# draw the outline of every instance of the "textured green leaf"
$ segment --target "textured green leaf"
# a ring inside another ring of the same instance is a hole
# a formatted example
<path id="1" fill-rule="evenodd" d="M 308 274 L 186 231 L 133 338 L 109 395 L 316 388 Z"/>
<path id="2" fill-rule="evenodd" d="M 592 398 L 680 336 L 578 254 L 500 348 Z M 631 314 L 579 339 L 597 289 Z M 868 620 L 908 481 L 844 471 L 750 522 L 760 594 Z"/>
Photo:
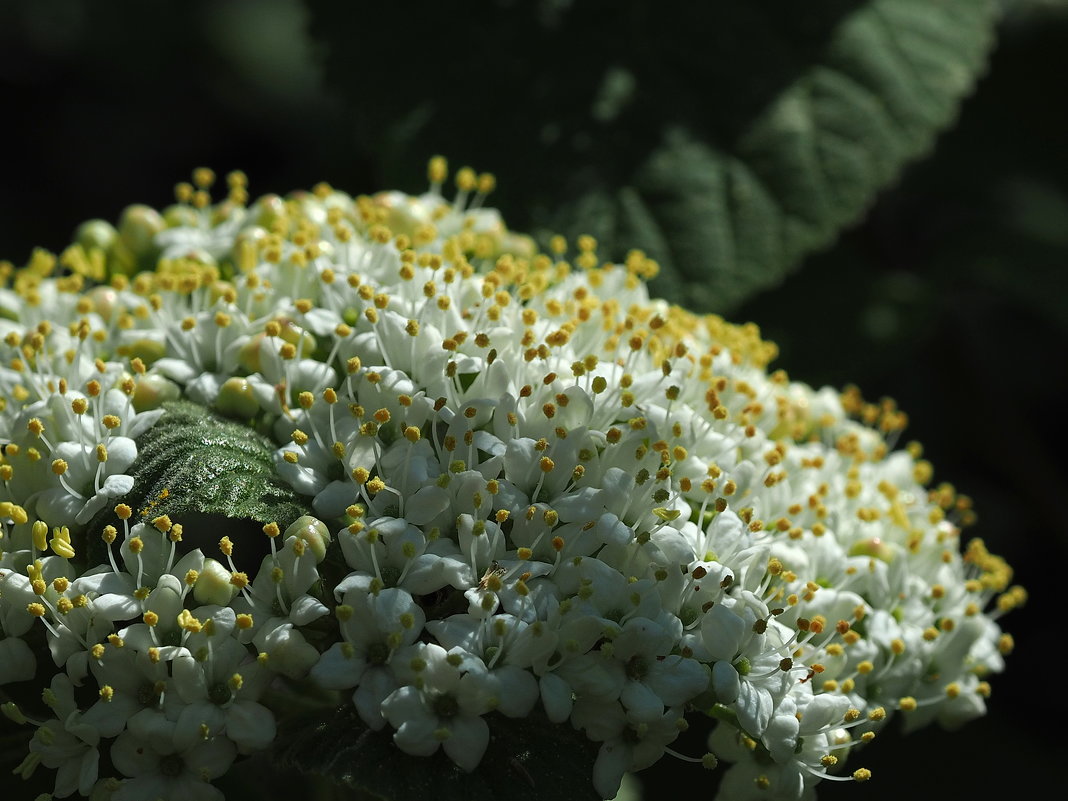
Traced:
<path id="1" fill-rule="evenodd" d="M 643 248 L 663 266 L 655 291 L 691 306 L 722 310 L 778 280 L 809 252 L 829 245 L 843 227 L 856 220 L 906 163 L 928 152 L 936 134 L 953 121 L 959 101 L 973 87 L 991 44 L 997 5 L 991 0 L 826 0 L 820 3 L 773 0 L 757 3 L 621 2 L 617 0 L 486 2 L 468 19 L 432 2 L 357 9 L 311 0 L 315 34 L 333 44 L 327 64 L 334 86 L 348 97 L 363 146 L 378 159 L 387 185 L 419 187 L 426 156 L 438 152 L 498 173 L 500 190 L 494 198 L 513 227 L 597 236 L 604 256 L 620 259 L 629 248 Z M 418 58 L 397 58 L 394 38 L 367 32 L 401 30 L 418 45 Z M 388 78 L 366 81 L 367 65 L 388 64 Z"/>
<path id="2" fill-rule="evenodd" d="M 524 719 L 511 719 L 495 714 L 485 716 L 492 734 L 485 755 L 475 772 L 465 773 L 440 750 L 429 758 L 406 755 L 395 746 L 390 728 L 374 732 L 365 725 L 350 704 L 338 709 L 330 719 L 306 721 L 280 740 L 277 752 L 282 766 L 291 766 L 311 775 L 328 775 L 353 792 L 353 797 L 362 801 L 408 801 L 412 799 L 434 799 L 438 801 L 545 801 L 596 801 L 599 797 L 592 787 L 592 772 L 598 745 L 567 725 L 555 725 L 537 711 Z"/>
<path id="3" fill-rule="evenodd" d="M 839 21 L 819 56 L 777 93 L 732 142 L 726 143 L 707 136 L 698 124 L 666 129 L 661 142 L 614 197 L 600 224 L 612 220 L 614 238 L 643 246 L 660 258 L 665 273 L 657 288 L 672 299 L 705 308 L 724 308 L 771 284 L 807 253 L 833 242 L 839 229 L 859 218 L 879 190 L 893 180 L 904 163 L 928 151 L 936 133 L 953 120 L 959 99 L 970 89 L 991 42 L 992 6 L 975 0 L 879 0 L 859 4 Z"/>
<path id="4" fill-rule="evenodd" d="M 164 514 L 181 523 L 189 535 L 206 537 L 206 541 L 227 534 L 237 543 L 244 530 L 258 534 L 263 523 L 277 522 L 283 529 L 308 510 L 303 498 L 276 475 L 272 459 L 275 447 L 269 439 L 248 427 L 218 418 L 208 409 L 186 400 L 165 404 L 166 412 L 154 426 L 138 438 L 138 457 L 128 472 L 135 478 L 134 487 L 123 501 L 147 519 Z M 111 510 L 106 510 L 90 529 L 115 521 Z"/>

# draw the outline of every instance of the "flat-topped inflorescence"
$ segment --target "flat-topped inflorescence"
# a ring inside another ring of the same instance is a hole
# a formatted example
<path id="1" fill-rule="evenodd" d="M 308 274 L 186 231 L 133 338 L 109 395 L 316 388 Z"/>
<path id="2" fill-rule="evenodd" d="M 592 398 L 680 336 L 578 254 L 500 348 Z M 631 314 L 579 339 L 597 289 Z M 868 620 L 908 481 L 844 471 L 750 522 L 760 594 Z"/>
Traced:
<path id="1" fill-rule="evenodd" d="M 602 797 L 614 796 L 624 772 L 650 766 L 697 719 L 716 719 L 704 766 L 725 765 L 723 797 L 802 798 L 820 779 L 868 780 L 867 769 L 842 770 L 851 754 L 899 712 L 908 725 L 957 724 L 980 714 L 1012 642 L 996 621 L 1026 599 L 1006 564 L 974 539 L 962 552 L 959 530 L 973 518 L 969 501 L 947 485 L 934 486 L 917 444 L 894 450 L 906 417 L 891 403 L 867 404 L 856 391 L 815 390 L 767 367 L 777 352 L 752 325 L 738 326 L 648 297 L 656 262 L 635 251 L 620 265 L 601 262 L 593 239 L 553 239 L 545 253 L 483 205 L 494 178 L 462 169 L 452 201 L 442 195 L 446 164 L 433 159 L 428 193 L 351 197 L 322 183 L 309 193 L 249 201 L 243 174 L 230 174 L 226 199 L 211 200 L 212 172 L 199 169 L 164 212 L 130 206 L 117 228 L 93 220 L 59 258 L 39 251 L 23 269 L 4 264 L 0 312 L 0 685 L 53 672 L 45 699 L 53 717 L 33 719 L 12 703 L 4 711 L 36 731 L 19 772 L 56 768 L 56 796 L 221 798 L 211 783 L 239 756 L 269 747 L 276 721 L 264 691 L 278 676 L 345 693 L 368 728 L 387 731 L 409 755 L 444 752 L 466 771 L 477 770 L 490 737 L 489 712 L 522 719 L 535 709 L 601 743 L 591 780 Z M 153 510 L 158 500 L 131 499 L 139 443 L 179 397 L 272 436 L 276 474 L 307 499 L 315 515 L 267 524 L 261 563 L 242 563 L 237 532 L 203 532 Z M 35 624 L 45 628 L 55 669 L 47 671 L 24 637 Z M 92 706 L 73 703 L 77 684 L 99 688 Z M 98 776 L 102 749 L 122 777 Z M 208 555 L 189 535 L 222 537 Z"/>

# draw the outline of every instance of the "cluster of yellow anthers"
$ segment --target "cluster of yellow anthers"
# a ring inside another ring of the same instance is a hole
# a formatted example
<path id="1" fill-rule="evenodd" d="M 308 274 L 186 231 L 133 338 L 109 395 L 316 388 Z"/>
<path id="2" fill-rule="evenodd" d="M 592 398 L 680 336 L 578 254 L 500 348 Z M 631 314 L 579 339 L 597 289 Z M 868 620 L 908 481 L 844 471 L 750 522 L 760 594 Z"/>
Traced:
<path id="1" fill-rule="evenodd" d="M 482 205 L 494 178 L 460 169 L 451 202 L 441 195 L 447 166 L 431 160 L 429 192 L 352 198 L 324 184 L 307 193 L 249 201 L 244 175 L 232 173 L 224 201 L 211 200 L 212 172 L 198 169 L 166 211 L 130 206 L 119 223 L 87 222 L 59 258 L 38 251 L 24 269 L 0 266 L 0 433 L 6 442 L 0 467 L 0 685 L 35 677 L 39 661 L 24 636 L 38 620 L 45 626 L 56 666 L 41 718 L 9 702 L 4 712 L 36 729 L 20 773 L 56 767 L 56 796 L 220 798 L 211 783 L 238 755 L 270 746 L 275 720 L 261 692 L 278 674 L 348 692 L 363 722 L 415 756 L 442 750 L 466 771 L 478 768 L 494 716 L 525 717 L 539 704 L 550 720 L 579 728 L 601 745 L 591 778 L 598 793 L 610 798 L 624 774 L 662 757 L 696 710 L 718 719 L 703 765 L 731 761 L 721 784 L 724 797 L 801 798 L 820 779 L 868 779 L 869 771 L 840 772 L 846 756 L 901 710 L 908 726 L 978 716 L 1011 642 L 996 620 L 1025 599 L 1006 564 L 974 540 L 961 554 L 958 529 L 972 518 L 969 501 L 947 485 L 928 489 L 932 471 L 915 445 L 892 449 L 906 419 L 890 402 L 866 404 L 857 391 L 814 390 L 766 368 L 776 351 L 756 330 L 648 298 L 656 263 L 635 251 L 620 266 L 601 262 L 594 239 L 552 240 L 544 253 Z M 179 521 L 120 502 L 131 491 L 140 439 L 179 397 L 274 436 L 276 472 L 307 500 L 314 515 L 267 525 L 270 551 L 256 572 L 233 563 L 234 543 L 224 535 L 217 560 L 190 546 Z M 332 614 L 335 640 L 313 647 L 306 627 Z M 79 710 L 72 686 L 96 681 L 100 700 Z M 87 564 L 89 537 L 104 539 L 103 564 Z M 97 775 L 101 748 L 122 778 Z M 323 587 L 329 553 L 345 576 Z M 86 529 L 107 508 L 118 516 L 100 532 Z"/>

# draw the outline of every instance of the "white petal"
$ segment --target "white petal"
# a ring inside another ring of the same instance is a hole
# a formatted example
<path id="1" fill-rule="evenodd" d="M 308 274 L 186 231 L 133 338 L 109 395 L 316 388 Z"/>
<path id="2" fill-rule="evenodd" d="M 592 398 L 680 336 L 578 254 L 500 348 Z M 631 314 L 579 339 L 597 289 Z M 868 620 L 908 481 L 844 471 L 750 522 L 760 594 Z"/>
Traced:
<path id="1" fill-rule="evenodd" d="M 493 670 L 491 676 L 497 687 L 497 710 L 509 717 L 525 717 L 537 701 L 539 694 L 538 682 L 530 672 L 522 668 L 506 665 Z"/>
<path id="2" fill-rule="evenodd" d="M 728 661 L 718 661 L 713 665 L 712 674 L 712 685 L 719 703 L 726 704 L 732 704 L 738 697 L 740 690 L 740 677 L 736 669 Z"/>
<path id="3" fill-rule="evenodd" d="M 412 755 L 423 756 L 428 756 L 436 752 L 440 743 L 434 736 L 434 730 L 438 728 L 436 719 L 428 716 L 413 720 L 408 720 L 402 723 L 394 735 L 394 741 L 401 750 Z"/>
<path id="4" fill-rule="evenodd" d="M 200 744 L 184 754 L 187 769 L 197 776 L 202 776 L 208 779 L 214 779 L 226 773 L 236 756 L 236 748 L 229 739 L 222 737 L 216 737 L 211 740 Z M 211 785 L 202 785 L 209 788 Z"/>
<path id="5" fill-rule="evenodd" d="M 264 749 L 273 741 L 276 731 L 275 718 L 269 709 L 255 702 L 239 702 L 232 705 L 226 716 L 226 735 L 235 742 L 243 753 Z"/>
<path id="6" fill-rule="evenodd" d="M 373 730 L 379 730 L 385 726 L 386 721 L 382 713 L 382 703 L 397 687 L 397 683 L 391 671 L 388 667 L 370 669 L 366 671 L 353 695 L 353 702 L 363 721 Z"/>
<path id="7" fill-rule="evenodd" d="M 638 721 L 649 722 L 657 720 L 663 715 L 664 709 L 663 701 L 644 683 L 632 680 L 625 684 L 620 697 L 628 712 L 630 717 Z"/>
<path id="8" fill-rule="evenodd" d="M 225 716 L 223 710 L 213 703 L 205 701 L 196 703 L 183 707 L 175 724 L 174 737 L 174 743 L 178 751 L 185 751 L 203 742 L 203 728 L 205 725 L 212 735 L 222 733 L 225 725 Z M 218 737 L 214 739 L 224 739 Z"/>
<path id="9" fill-rule="evenodd" d="M 573 704 L 572 695 L 572 690 L 569 684 L 559 676 L 554 673 L 547 673 L 539 679 L 539 685 L 543 706 L 548 717 L 553 723 L 562 723 L 570 716 Z"/>
<path id="10" fill-rule="evenodd" d="M 134 480 L 132 476 L 119 473 L 110 476 L 104 481 L 101 492 L 110 499 L 118 498 L 126 494 L 132 490 L 134 484 Z"/>
<path id="11" fill-rule="evenodd" d="M 709 679 L 707 669 L 698 661 L 677 655 L 670 655 L 653 665 L 646 682 L 655 693 L 662 699 L 665 706 L 674 706 L 688 702 L 706 689 Z"/>
<path id="12" fill-rule="evenodd" d="M 603 743 L 600 749 L 594 766 L 593 777 L 594 788 L 599 793 L 600 797 L 608 799 L 613 798 L 618 794 L 621 782 L 630 760 L 629 749 L 619 740 Z"/>
<path id="13" fill-rule="evenodd" d="M 342 650 L 347 643 L 334 643 L 327 651 L 323 653 L 316 664 L 311 668 L 310 677 L 321 686 L 328 689 L 345 689 L 357 686 L 366 668 L 366 661 L 362 656 L 355 654 L 347 658 Z"/>
<path id="14" fill-rule="evenodd" d="M 447 755 L 458 765 L 467 772 L 471 772 L 477 767 L 483 756 L 489 741 L 489 727 L 481 717 L 459 716 L 450 721 L 448 727 L 452 734 L 441 744 Z"/>
<path id="15" fill-rule="evenodd" d="M 16 637 L 7 637 L 0 640 L 0 685 L 13 682 L 25 681 L 33 678 L 36 671 L 36 660 L 32 651 L 24 641 Z"/>
<path id="16" fill-rule="evenodd" d="M 317 599 L 309 595 L 301 595 L 291 604 L 289 618 L 296 625 L 303 626 L 328 614 L 329 609 Z"/>
<path id="17" fill-rule="evenodd" d="M 405 519 L 412 524 L 418 526 L 424 525 L 449 508 L 451 499 L 449 493 L 444 489 L 435 485 L 418 489 L 405 503 Z"/>
<path id="18" fill-rule="evenodd" d="M 123 732 L 110 747 L 110 757 L 115 766 L 122 774 L 132 777 L 155 773 L 160 757 L 150 748 L 145 748 L 137 736 L 129 732 Z"/>

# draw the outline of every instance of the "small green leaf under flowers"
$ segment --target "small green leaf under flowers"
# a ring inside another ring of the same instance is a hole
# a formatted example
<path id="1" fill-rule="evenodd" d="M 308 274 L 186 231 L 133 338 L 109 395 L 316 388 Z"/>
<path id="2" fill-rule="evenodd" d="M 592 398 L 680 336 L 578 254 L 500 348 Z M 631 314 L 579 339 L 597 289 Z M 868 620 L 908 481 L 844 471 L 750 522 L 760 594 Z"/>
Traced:
<path id="1" fill-rule="evenodd" d="M 254 521 L 256 532 L 264 523 L 277 522 L 283 529 L 309 510 L 302 497 L 276 475 L 272 460 L 274 446 L 268 439 L 249 427 L 221 419 L 204 407 L 186 400 L 165 404 L 166 412 L 154 426 L 137 439 L 138 457 L 129 470 L 136 483 L 124 500 L 138 518 L 152 519 L 162 514 L 182 521 L 187 532 L 193 535 L 197 530 L 196 521 L 208 516 L 233 521 Z M 99 527 L 113 519 L 109 508 L 98 519 Z M 234 538 L 232 531 L 220 531 L 218 535 L 227 534 Z"/>

